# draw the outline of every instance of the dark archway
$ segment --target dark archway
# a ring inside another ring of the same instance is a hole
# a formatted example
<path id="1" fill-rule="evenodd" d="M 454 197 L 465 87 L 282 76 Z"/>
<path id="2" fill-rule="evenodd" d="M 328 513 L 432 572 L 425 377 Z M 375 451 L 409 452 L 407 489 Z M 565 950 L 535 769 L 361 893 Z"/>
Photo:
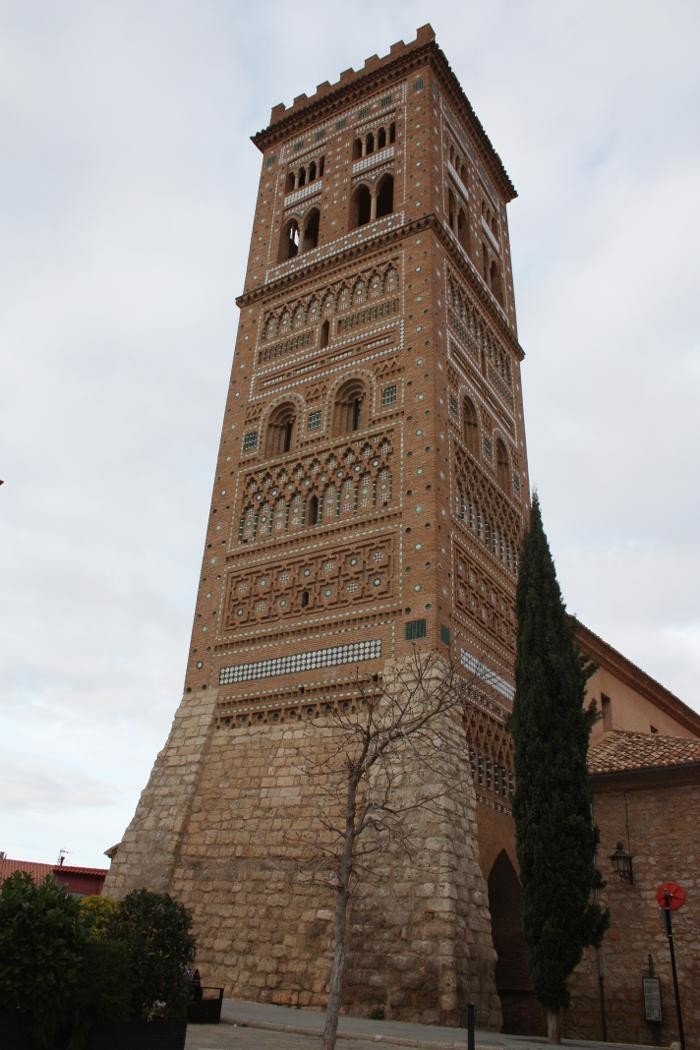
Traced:
<path id="1" fill-rule="evenodd" d="M 517 1034 L 531 1034 L 537 1031 L 540 1009 L 535 999 L 529 974 L 527 948 L 522 927 L 521 912 L 521 888 L 517 874 L 506 852 L 502 850 L 493 865 L 488 882 L 489 902 L 494 947 L 498 956 L 495 975 L 497 990 L 501 1000 L 504 1031 Z"/>
<path id="2" fill-rule="evenodd" d="M 380 180 L 377 186 L 377 200 L 376 217 L 380 218 L 393 212 L 393 194 L 394 182 L 392 174 L 385 174 Z"/>
<path id="3" fill-rule="evenodd" d="M 353 193 L 351 200 L 350 213 L 350 228 L 353 229 L 366 224 L 370 221 L 371 213 L 371 194 L 369 189 L 366 185 L 360 184 Z"/>

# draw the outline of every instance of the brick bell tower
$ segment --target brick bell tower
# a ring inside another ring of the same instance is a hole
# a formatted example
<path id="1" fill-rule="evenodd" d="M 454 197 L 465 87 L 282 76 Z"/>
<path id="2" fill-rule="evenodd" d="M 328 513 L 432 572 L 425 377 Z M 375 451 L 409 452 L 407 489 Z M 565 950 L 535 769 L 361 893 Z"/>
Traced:
<path id="1" fill-rule="evenodd" d="M 456 1023 L 468 998 L 478 1003 L 481 1023 L 499 1024 L 495 945 L 506 936 L 489 912 L 512 881 L 511 752 L 505 724 L 512 698 L 516 561 L 528 490 L 517 336 L 506 210 L 516 191 L 428 25 L 408 44 L 396 43 L 387 54 L 272 111 L 270 125 L 252 138 L 262 154 L 262 169 L 236 346 L 221 439 L 183 700 L 108 876 L 106 892 L 117 896 L 141 885 L 174 893 L 194 912 L 200 971 L 239 998 L 323 1006 L 328 976 L 332 897 L 301 881 L 287 832 L 308 826 L 320 802 L 298 771 L 299 757 L 321 746 L 313 722 L 323 706 L 355 695 L 358 685 L 419 649 L 435 651 L 488 681 L 468 718 L 470 792 L 450 810 L 448 826 L 425 823 L 440 875 L 418 887 L 409 868 L 391 867 L 352 945 L 347 1003 L 356 1012 L 382 1006 L 387 1016 Z"/>

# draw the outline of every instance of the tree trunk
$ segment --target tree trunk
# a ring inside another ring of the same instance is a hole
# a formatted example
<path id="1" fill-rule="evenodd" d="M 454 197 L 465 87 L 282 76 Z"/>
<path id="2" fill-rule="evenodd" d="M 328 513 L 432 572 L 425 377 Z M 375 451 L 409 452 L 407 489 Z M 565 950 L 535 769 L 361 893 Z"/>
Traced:
<path id="1" fill-rule="evenodd" d="M 334 1050 L 336 1043 L 337 1032 L 342 995 L 346 958 L 346 942 L 348 894 L 339 888 L 336 896 L 335 917 L 335 936 L 334 953 L 325 1023 L 322 1040 L 322 1050 Z"/>
<path id="2" fill-rule="evenodd" d="M 343 849 L 337 874 L 334 935 L 334 953 L 324 1031 L 322 1038 L 322 1050 L 335 1050 L 339 1017 L 345 972 L 347 940 L 347 913 L 349 898 L 349 890 L 354 850 L 357 782 L 356 777 L 351 776 L 349 781 L 346 802 L 346 822 Z"/>
<path id="3" fill-rule="evenodd" d="M 561 1044 L 561 1011 L 555 1011 L 547 1008 L 547 1028 L 548 1042 L 551 1044 Z"/>

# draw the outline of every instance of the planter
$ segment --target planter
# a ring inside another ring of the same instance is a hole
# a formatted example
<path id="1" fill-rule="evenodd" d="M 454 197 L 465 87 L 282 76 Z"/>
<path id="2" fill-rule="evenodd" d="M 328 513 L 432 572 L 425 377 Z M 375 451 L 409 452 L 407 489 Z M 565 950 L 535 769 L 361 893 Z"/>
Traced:
<path id="1" fill-rule="evenodd" d="M 0 1010 L 0 1050 L 36 1050 L 36 1044 L 28 1033 L 31 1017 L 14 1010 Z M 55 1037 L 51 1044 L 51 1050 L 65 1050 L 69 1043 L 70 1031 L 64 1027 Z"/>
<path id="2" fill-rule="evenodd" d="M 86 1050 L 150 1050 L 184 1050 L 187 1024 L 186 1020 L 154 1020 L 147 1023 L 137 1018 L 126 1022 L 99 1025 L 92 1029 L 88 1038 Z"/>
<path id="3" fill-rule="evenodd" d="M 0 1010 L 0 1046 L 5 1050 L 31 1050 L 32 1043 L 26 1031 L 25 1018 L 15 1010 Z"/>
<path id="4" fill-rule="evenodd" d="M 188 1010 L 188 1022 L 200 1024 L 220 1024 L 223 995 L 223 988 L 207 986 L 202 986 L 198 990 L 201 997 L 194 999 L 190 1004 Z"/>

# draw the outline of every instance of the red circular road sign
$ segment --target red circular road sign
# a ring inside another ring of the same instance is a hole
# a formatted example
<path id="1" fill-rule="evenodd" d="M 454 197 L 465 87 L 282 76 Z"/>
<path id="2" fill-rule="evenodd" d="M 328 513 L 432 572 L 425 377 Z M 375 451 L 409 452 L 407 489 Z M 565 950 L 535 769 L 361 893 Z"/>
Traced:
<path id="1" fill-rule="evenodd" d="M 687 894 L 685 890 L 675 882 L 669 882 L 660 884 L 655 895 L 660 908 L 667 908 L 671 910 L 677 910 L 687 901 Z"/>

